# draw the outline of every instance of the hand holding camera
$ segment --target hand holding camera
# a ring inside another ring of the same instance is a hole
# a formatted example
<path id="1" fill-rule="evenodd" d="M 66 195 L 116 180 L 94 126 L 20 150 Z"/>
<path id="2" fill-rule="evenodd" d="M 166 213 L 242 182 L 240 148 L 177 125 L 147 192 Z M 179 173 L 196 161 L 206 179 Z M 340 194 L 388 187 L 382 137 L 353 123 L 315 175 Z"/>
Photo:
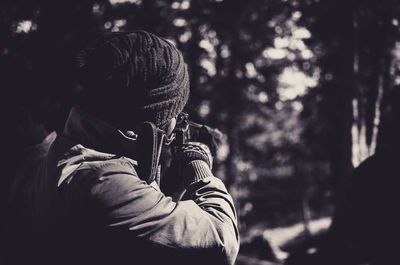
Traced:
<path id="1" fill-rule="evenodd" d="M 176 190 L 184 181 L 182 178 L 183 169 L 193 161 L 198 160 L 204 161 L 210 169 L 212 169 L 213 161 L 217 151 L 222 142 L 223 134 L 217 129 L 212 128 L 206 125 L 200 124 L 190 121 L 187 113 L 183 112 L 178 115 L 176 126 L 172 133 L 170 138 L 167 143 L 170 147 L 172 160 L 163 175 L 161 183 L 161 188 L 166 194 L 170 194 L 170 191 Z"/>

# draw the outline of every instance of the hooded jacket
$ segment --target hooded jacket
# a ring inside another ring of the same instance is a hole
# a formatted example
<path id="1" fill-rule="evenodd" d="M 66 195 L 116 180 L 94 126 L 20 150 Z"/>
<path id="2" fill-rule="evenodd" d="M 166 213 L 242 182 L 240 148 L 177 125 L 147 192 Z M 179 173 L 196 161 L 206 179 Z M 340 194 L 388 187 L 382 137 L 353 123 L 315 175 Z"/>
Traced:
<path id="1" fill-rule="evenodd" d="M 156 183 L 148 184 L 138 177 L 136 156 L 140 153 L 132 139 L 123 135 L 116 129 L 78 108 L 73 107 L 62 134 L 56 138 L 35 177 L 35 187 L 34 194 L 40 194 L 40 200 L 32 199 L 32 210 L 35 235 L 34 242 L 35 248 L 34 255 L 38 262 L 58 264 L 158 264 L 162 262 L 174 264 L 233 264 L 238 253 L 239 243 L 236 214 L 233 202 L 223 183 L 214 176 L 205 162 L 198 160 L 193 161 L 184 169 L 183 176 L 191 184 L 186 187 L 178 201 L 163 195 Z M 120 154 L 127 154 L 130 149 L 129 157 Z"/>

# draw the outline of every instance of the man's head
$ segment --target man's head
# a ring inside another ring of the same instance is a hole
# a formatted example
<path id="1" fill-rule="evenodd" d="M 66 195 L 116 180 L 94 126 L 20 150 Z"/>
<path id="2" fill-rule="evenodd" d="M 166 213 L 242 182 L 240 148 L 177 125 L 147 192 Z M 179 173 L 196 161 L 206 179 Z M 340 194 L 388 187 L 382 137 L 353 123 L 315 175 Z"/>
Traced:
<path id="1" fill-rule="evenodd" d="M 115 126 L 128 129 L 134 127 L 144 121 L 150 121 L 160 128 L 167 129 L 172 119 L 176 117 L 182 110 L 188 99 L 189 93 L 189 81 L 187 68 L 182 55 L 173 44 L 164 39 L 144 31 L 108 33 L 78 54 L 79 75 L 84 87 L 84 94 L 82 104 L 84 108 Z"/>

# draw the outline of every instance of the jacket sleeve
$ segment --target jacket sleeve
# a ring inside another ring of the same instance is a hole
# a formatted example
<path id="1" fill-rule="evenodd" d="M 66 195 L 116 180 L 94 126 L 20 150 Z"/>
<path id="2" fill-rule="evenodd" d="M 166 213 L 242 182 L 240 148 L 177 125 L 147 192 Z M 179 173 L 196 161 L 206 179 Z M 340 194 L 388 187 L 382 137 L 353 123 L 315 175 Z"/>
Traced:
<path id="1" fill-rule="evenodd" d="M 102 172 L 90 189 L 90 199 L 98 211 L 99 219 L 103 221 L 105 227 L 124 231 L 136 238 L 141 238 L 148 242 L 163 246 L 167 249 L 175 249 L 191 251 L 198 250 L 204 253 L 203 257 L 207 257 L 207 252 L 214 259 L 216 254 L 219 261 L 226 264 L 234 264 L 239 248 L 239 238 L 236 213 L 232 199 L 221 180 L 214 177 L 206 163 L 197 159 L 188 165 L 184 172 L 185 178 L 191 180 L 184 193 L 181 200 L 176 202 L 166 196 L 156 187 L 149 185 L 140 179 L 133 168 L 123 167 L 112 164 L 102 167 Z M 215 261 L 210 260 L 215 265 Z"/>

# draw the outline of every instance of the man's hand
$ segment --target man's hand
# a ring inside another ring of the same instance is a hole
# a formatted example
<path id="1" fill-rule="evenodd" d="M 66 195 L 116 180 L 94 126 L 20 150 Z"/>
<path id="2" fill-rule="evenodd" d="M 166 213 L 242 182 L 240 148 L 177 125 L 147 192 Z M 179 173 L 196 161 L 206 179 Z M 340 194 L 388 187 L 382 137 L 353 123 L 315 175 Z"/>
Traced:
<path id="1" fill-rule="evenodd" d="M 191 162 L 195 160 L 201 160 L 207 163 L 210 169 L 212 168 L 213 158 L 213 157 L 207 145 L 200 142 L 191 142 L 184 144 L 181 146 L 175 148 L 174 153 L 174 158 L 178 160 L 177 162 L 180 163 L 181 167 L 185 167 L 186 166 Z"/>
<path id="2" fill-rule="evenodd" d="M 164 173 L 162 177 L 161 184 L 161 190 L 168 196 L 175 196 L 175 194 L 181 192 L 184 187 L 185 187 L 185 183 L 190 182 L 187 176 L 184 175 L 184 171 L 192 161 L 200 160 L 206 163 L 205 167 L 209 167 L 211 169 L 213 161 L 213 156 L 212 156 L 209 148 L 205 144 L 198 142 L 189 142 L 180 146 L 174 146 L 171 148 L 172 154 L 172 160 Z"/>
<path id="3" fill-rule="evenodd" d="M 206 125 L 202 125 L 194 123 L 190 121 L 189 122 L 189 141 L 192 142 L 199 142 L 207 145 L 207 146 L 211 152 L 212 155 L 215 156 L 219 147 L 222 143 L 224 137 L 225 137 L 223 133 L 219 130 L 215 128 L 212 128 Z"/>

